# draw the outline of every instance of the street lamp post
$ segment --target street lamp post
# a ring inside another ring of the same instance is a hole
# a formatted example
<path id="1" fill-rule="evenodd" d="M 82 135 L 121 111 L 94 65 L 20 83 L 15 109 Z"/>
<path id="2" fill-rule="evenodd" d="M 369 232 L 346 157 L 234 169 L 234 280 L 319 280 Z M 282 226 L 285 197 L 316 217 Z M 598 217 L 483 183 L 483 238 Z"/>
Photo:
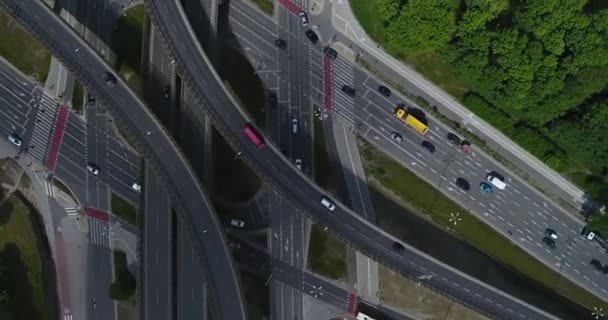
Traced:
<path id="1" fill-rule="evenodd" d="M 443 178 L 443 177 L 449 166 L 454 160 L 448 155 L 444 160 L 446 164 L 443 169 L 441 173 L 439 181 L 435 195 L 434 195 L 430 209 L 431 210 L 433 210 L 436 200 L 440 191 L 440 188 L 444 179 Z"/>
<path id="2" fill-rule="evenodd" d="M 555 284 L 553 290 L 554 291 L 555 291 L 561 278 L 561 273 L 564 266 L 566 262 L 565 261 L 565 255 L 564 257 L 560 263 L 560 267 L 558 273 L 556 277 Z M 568 252 L 572 244 L 575 240 L 572 236 L 568 236 L 567 246 L 566 249 L 566 253 Z"/>

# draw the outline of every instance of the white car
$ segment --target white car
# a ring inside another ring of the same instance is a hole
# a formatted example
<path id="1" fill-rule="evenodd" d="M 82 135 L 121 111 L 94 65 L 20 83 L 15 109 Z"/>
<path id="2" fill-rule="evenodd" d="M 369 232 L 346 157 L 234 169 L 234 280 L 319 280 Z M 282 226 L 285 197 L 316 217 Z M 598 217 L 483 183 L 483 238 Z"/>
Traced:
<path id="1" fill-rule="evenodd" d="M 245 223 L 241 220 L 233 218 L 232 220 L 231 218 L 230 224 L 231 226 L 239 228 L 243 228 Z"/>
<path id="2" fill-rule="evenodd" d="M 96 164 L 92 163 L 88 163 L 86 168 L 87 168 L 88 171 L 93 174 L 96 175 L 99 173 L 99 168 Z"/>
<path id="3" fill-rule="evenodd" d="M 294 119 L 296 118 L 292 119 L 292 132 L 293 134 L 297 134 L 298 132 L 298 119 Z"/>
<path id="4" fill-rule="evenodd" d="M 302 160 L 300 159 L 296 159 L 295 161 L 295 165 L 297 169 L 302 170 Z"/>
<path id="5" fill-rule="evenodd" d="M 16 146 L 19 147 L 22 145 L 22 141 L 20 137 L 16 134 L 14 133 L 8 136 L 8 140 Z"/>
<path id="6" fill-rule="evenodd" d="M 491 174 L 488 174 L 486 178 L 488 182 L 490 182 L 492 185 L 501 190 L 503 190 L 506 188 L 506 184 L 501 180 L 497 177 Z"/>
<path id="7" fill-rule="evenodd" d="M 142 188 L 140 184 L 136 183 L 133 183 L 131 187 L 134 191 L 139 193 L 140 191 L 141 193 L 141 188 Z"/>
<path id="8" fill-rule="evenodd" d="M 334 211 L 336 207 L 334 203 L 326 197 L 324 196 L 320 199 L 320 203 L 329 210 L 332 211 Z"/>
<path id="9" fill-rule="evenodd" d="M 303 27 L 307 27 L 309 24 L 309 23 L 306 12 L 302 11 L 298 14 L 298 15 L 300 19 L 301 23 Z"/>

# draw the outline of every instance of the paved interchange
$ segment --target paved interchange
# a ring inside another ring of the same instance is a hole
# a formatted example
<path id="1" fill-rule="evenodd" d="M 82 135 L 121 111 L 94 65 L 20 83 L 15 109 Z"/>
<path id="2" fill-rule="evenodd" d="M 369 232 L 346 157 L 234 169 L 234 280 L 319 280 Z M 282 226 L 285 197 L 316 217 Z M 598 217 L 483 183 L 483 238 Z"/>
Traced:
<path id="1" fill-rule="evenodd" d="M 516 300 L 490 288 L 448 267 L 433 263 L 429 266 L 431 258 L 424 258 L 414 250 L 400 256 L 390 249 L 394 239 L 374 226 L 364 221 L 339 203 L 336 210 L 330 214 L 317 202 L 324 193 L 307 179 L 282 157 L 277 149 L 271 145 L 263 149 L 258 149 L 250 144 L 241 132 L 248 119 L 222 85 L 215 71 L 209 68 L 209 63 L 200 45 L 185 46 L 184 43 L 197 44 L 194 34 L 185 21 L 185 15 L 180 5 L 175 2 L 150 1 L 152 18 L 161 30 L 175 59 L 180 72 L 206 110 L 217 128 L 250 165 L 259 172 L 266 173 L 260 175 L 287 198 L 296 203 L 316 220 L 331 229 L 363 252 L 373 257 L 383 256 L 380 261 L 408 275 L 420 275 L 411 268 L 418 267 L 420 262 L 428 269 L 435 269 L 440 273 L 450 270 L 451 282 L 444 277 L 433 278 L 426 283 L 433 287 L 441 287 L 440 291 L 447 292 L 462 302 L 487 313 L 508 318 L 520 313 L 537 318 L 548 317 L 544 312 L 519 302 L 516 310 L 503 306 L 512 306 Z M 475 292 L 484 292 L 479 297 L 458 294 L 463 288 Z M 466 285 L 456 284 L 456 280 L 466 282 Z M 405 255 L 413 254 L 405 260 Z"/>
<path id="2" fill-rule="evenodd" d="M 144 156 L 160 175 L 171 196 L 176 211 L 185 216 L 202 260 L 207 261 L 204 265 L 207 272 L 213 275 L 209 282 L 211 288 L 218 294 L 217 298 L 221 318 L 232 319 L 245 318 L 245 309 L 239 282 L 218 220 L 200 185 L 186 160 L 164 129 L 143 104 L 120 79 L 110 90 L 103 78 L 104 73 L 112 69 L 99 57 L 93 49 L 41 2 L 32 0 L 26 1 L 16 1 L 6 0 L 1 3 L 15 18 L 26 26 L 44 43 L 49 47 L 55 56 L 59 58 L 102 100 L 106 102 L 121 123 L 130 130 L 131 138 L 139 144 Z M 206 210 L 208 214 L 200 214 L 200 210 Z"/>
<path id="3" fill-rule="evenodd" d="M 376 114 L 376 116 L 370 116 L 367 121 L 362 123 L 364 123 L 374 128 L 370 129 L 371 130 L 378 130 L 378 135 L 381 136 L 385 136 L 388 131 L 386 130 L 397 130 L 402 131 L 403 135 L 405 136 L 409 136 L 410 139 L 405 141 L 414 140 L 418 137 L 407 132 L 407 128 L 405 128 L 400 124 L 395 121 L 390 114 L 390 109 L 394 104 L 389 104 L 387 105 L 392 106 L 384 110 L 381 105 L 380 107 L 381 102 L 376 104 L 372 104 L 381 111 L 369 112 L 369 110 L 367 114 L 372 115 Z M 308 199 L 300 200 L 301 202 L 300 203 L 304 202 L 308 202 L 309 203 L 305 206 L 302 207 L 307 207 L 312 208 L 312 210 L 308 210 L 309 215 L 311 212 L 309 211 L 319 211 L 324 210 L 323 208 L 317 205 L 316 206 L 312 206 L 310 205 L 315 204 L 317 199 L 314 199 L 314 195 L 312 200 L 310 198 Z M 274 164 L 275 168 L 279 168 L 284 167 L 286 163 L 279 157 L 278 157 L 280 161 L 272 160 L 272 156 L 273 157 L 277 158 L 273 154 L 265 156 L 271 160 L 273 161 L 268 161 L 272 167 Z M 394 153 L 399 152 L 399 151 L 403 152 L 403 150 L 399 150 L 399 148 L 391 143 L 391 142 L 387 140 L 383 142 L 381 142 L 386 144 L 384 148 L 382 149 L 389 149 L 394 148 L 391 150 L 397 150 L 392 152 Z M 375 89 L 372 84 L 371 86 L 366 86 L 366 90 L 365 95 L 369 95 L 373 96 L 374 92 L 375 94 Z M 234 121 L 238 123 L 232 127 L 229 128 L 231 129 L 235 128 L 234 132 L 236 132 L 235 137 L 239 133 L 242 126 L 240 128 L 237 124 L 244 124 L 244 121 Z M 240 143 L 241 145 L 245 145 L 245 148 L 239 148 L 239 150 L 248 150 L 250 154 L 254 153 L 252 149 L 248 146 L 241 140 Z M 384 120 L 380 121 L 377 121 L 377 123 L 373 125 L 370 125 L 370 123 L 374 124 L 373 123 L 371 119 L 375 117 L 384 117 Z M 315 195 L 319 195 L 320 194 L 320 190 L 314 189 L 310 189 L 310 187 L 306 186 L 302 186 L 301 189 L 304 190 L 304 188 L 308 188 L 308 190 L 313 190 L 313 191 Z M 531 204 L 535 207 L 541 208 L 541 203 L 543 208 L 546 207 L 542 203 L 542 201 L 534 205 L 535 201 L 531 200 Z M 293 168 L 289 168 L 291 169 L 284 170 L 286 176 L 290 175 L 292 176 L 294 175 L 293 171 Z M 514 182 L 510 182 L 510 184 L 513 189 L 514 190 L 518 190 L 518 182 L 512 183 Z M 438 126 L 436 127 L 435 128 L 432 124 L 431 127 L 431 131 L 440 131 L 442 128 Z M 383 247 L 386 248 L 390 247 L 390 237 L 388 242 L 384 240 L 384 245 Z M 445 144 L 445 141 L 440 140 L 441 136 L 439 136 L 435 138 L 437 138 L 437 142 Z M 266 166 L 268 166 L 268 164 L 263 164 L 262 166 L 258 163 L 254 163 L 258 168 Z M 342 109 L 343 114 L 347 114 L 348 110 L 345 106 L 343 110 Z M 457 165 L 457 160 L 454 160 L 450 165 L 450 167 L 454 165 Z M 478 176 L 475 178 L 482 179 L 483 179 L 484 174 L 483 173 Z M 448 145 L 448 147 L 442 144 L 442 148 L 445 148 L 445 150 L 450 150 Z M 101 83 L 101 76 L 97 76 L 99 78 L 94 80 Z M 271 148 L 274 154 L 278 154 L 276 149 Z M 457 155 L 459 156 L 461 155 L 455 154 L 452 150 L 451 155 L 453 156 Z M 403 155 L 398 156 L 400 155 L 395 156 L 392 154 L 395 158 L 403 157 Z M 380 252 L 384 249 L 380 246 L 381 248 L 379 249 L 375 249 Z M 389 250 L 389 254 L 383 253 L 389 256 L 393 255 Z M 454 171 L 456 175 L 462 174 L 455 170 L 456 171 Z M 176 55 L 178 61 L 182 62 L 184 62 L 179 60 L 179 55 Z M 339 105 L 337 112 L 340 113 L 340 107 Z M 359 93 L 361 93 L 361 89 L 358 93 L 357 97 L 360 97 Z M 383 130 L 378 128 L 383 128 L 384 125 L 385 130 L 384 132 Z M 364 227 L 362 230 L 367 230 L 365 227 L 365 223 L 364 225 L 363 223 Z M 119 88 L 119 86 L 117 86 L 114 90 L 120 89 Z M 234 118 L 237 119 L 241 118 L 242 120 L 242 116 L 238 117 Z M 568 233 L 568 231 L 564 231 L 563 235 L 564 234 Z M 186 69 L 189 70 L 199 70 L 197 69 Z M 416 156 L 421 157 L 423 156 L 416 154 Z M 335 215 L 337 215 L 341 212 L 336 212 Z M 368 100 L 373 101 L 373 97 Z M 360 130 L 366 134 L 365 130 Z M 322 218 L 319 220 L 324 219 L 330 219 L 328 218 Z M 410 147 L 414 148 L 415 144 Z M 558 229 L 557 227 L 553 227 L 554 229 Z M 105 70 L 102 68 L 98 69 L 101 70 Z M 223 92 L 221 89 L 220 91 L 216 91 L 219 92 Z M 461 163 L 460 167 L 461 166 L 465 167 Z M 445 153 L 448 155 L 449 151 Z M 468 160 L 461 160 L 465 162 Z M 184 66 L 181 63 L 180 66 Z M 82 76 L 82 73 L 78 75 Z M 201 97 L 202 96 L 197 97 L 200 99 Z M 456 151 L 457 154 L 460 151 Z M 308 184 L 306 181 L 304 184 Z M 559 229 L 557 233 L 560 233 Z M 394 259 L 396 258 L 392 257 L 390 258 Z M 220 105 L 225 105 L 223 104 L 217 104 Z M 191 56 L 197 56 L 195 55 L 197 54 L 193 55 Z M 415 156 L 411 155 L 409 155 L 413 157 Z M 418 150 L 421 151 L 425 151 L 423 150 Z M 575 233 L 578 235 L 578 232 Z M 5 3 L 7 2 L 9 1 L 5 1 Z M 378 255 L 374 255 L 372 256 L 376 256 Z M 264 150 L 268 150 L 268 147 L 267 149 Z M 472 159 L 468 159 L 471 160 L 472 162 Z M 298 176 L 300 175 L 295 174 Z M 355 83 L 357 83 L 356 80 Z M 365 127 L 362 128 L 365 129 Z M 497 200 L 500 201 L 500 199 Z M 342 207 L 339 208 L 342 209 Z M 217 123 L 217 118 L 216 121 Z M 391 125 L 392 122 L 392 127 Z M 386 125 L 389 124 L 388 126 Z M 291 173 L 289 172 L 292 171 Z M 390 260 L 389 263 L 390 265 Z"/>

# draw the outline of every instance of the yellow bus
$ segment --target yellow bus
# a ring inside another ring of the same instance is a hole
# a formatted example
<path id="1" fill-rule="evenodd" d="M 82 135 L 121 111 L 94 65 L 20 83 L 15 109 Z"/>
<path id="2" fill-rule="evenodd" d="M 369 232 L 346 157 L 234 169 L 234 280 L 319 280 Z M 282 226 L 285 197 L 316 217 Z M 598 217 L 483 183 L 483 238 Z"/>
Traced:
<path id="1" fill-rule="evenodd" d="M 407 113 L 404 109 L 400 108 L 398 108 L 395 113 L 395 116 L 409 126 L 420 133 L 420 134 L 424 134 L 427 132 L 428 128 L 425 124 L 416 118 L 412 115 Z"/>

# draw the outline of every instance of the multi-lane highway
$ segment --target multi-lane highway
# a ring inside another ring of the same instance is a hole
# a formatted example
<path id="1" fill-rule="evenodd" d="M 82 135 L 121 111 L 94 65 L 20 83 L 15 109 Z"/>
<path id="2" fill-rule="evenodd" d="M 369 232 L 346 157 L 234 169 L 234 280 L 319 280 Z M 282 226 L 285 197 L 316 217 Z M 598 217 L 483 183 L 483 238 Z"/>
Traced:
<path id="1" fill-rule="evenodd" d="M 516 176 L 510 175 L 506 169 L 474 146 L 468 153 L 448 141 L 447 135 L 450 131 L 447 127 L 429 116 L 429 132 L 423 136 L 418 134 L 394 117 L 393 112 L 397 103 L 405 102 L 409 105 L 414 105 L 411 101 L 395 92 L 388 98 L 379 93 L 377 89 L 382 83 L 357 67 L 351 84 L 358 90 L 353 104 L 345 98 L 337 95 L 334 101 L 335 112 L 352 125 L 352 129 L 358 131 L 365 139 L 438 188 L 442 192 L 458 202 L 465 208 L 531 254 L 556 270 L 600 296 L 608 298 L 608 293 L 605 288 L 608 284 L 608 279 L 588 263 L 593 258 L 602 260 L 605 253 L 597 242 L 585 240 L 580 234 L 583 224 L 536 191 Z M 497 171 L 505 177 L 508 187 L 504 190 L 494 189 L 493 193 L 483 193 L 478 186 L 490 171 Z M 556 249 L 552 249 L 541 242 L 547 229 L 553 229 L 557 232 Z M 456 185 L 456 178 L 463 178 L 470 183 L 470 190 L 466 191 Z M 425 139 L 435 145 L 435 151 L 431 153 L 420 145 Z M 401 134 L 405 140 L 399 143 L 390 138 L 393 131 Z"/>
<path id="2" fill-rule="evenodd" d="M 179 150 L 160 124 L 149 112 L 146 107 L 126 85 L 127 84 L 118 78 L 115 84 L 110 86 L 103 76 L 112 69 L 96 54 L 92 48 L 41 2 L 32 0 L 22 1 L 2 0 L 2 4 L 15 18 L 26 26 L 62 60 L 85 83 L 92 89 L 101 100 L 105 101 L 124 126 L 130 129 L 131 138 L 137 143 L 152 166 L 156 169 L 169 192 L 178 212 L 188 219 L 188 226 L 195 240 L 198 253 L 208 262 L 204 264 L 206 271 L 213 275 L 209 283 L 218 297 L 218 306 L 222 318 L 237 319 L 246 317 L 240 285 L 218 221 L 208 200 L 191 168 Z"/>
<path id="3" fill-rule="evenodd" d="M 415 104 L 393 89 L 391 97 L 385 97 L 376 90 L 383 83 L 354 63 L 356 44 L 353 50 L 345 49 L 350 53 L 338 57 L 331 65 L 333 113 L 350 125 L 349 129 L 357 132 L 385 153 L 388 154 L 473 212 L 481 219 L 548 265 L 598 295 L 606 297 L 606 277 L 589 264 L 590 259 L 603 259 L 604 250 L 595 242 L 585 240 L 579 234 L 583 224 L 561 209 L 517 177 L 509 175 L 507 170 L 473 145 L 473 152 L 466 154 L 447 141 L 448 128 L 429 116 L 431 130 L 424 136 L 418 135 L 394 118 L 393 113 L 396 103 L 405 102 L 411 106 Z M 484 181 L 487 173 L 495 170 L 506 177 L 509 186 L 505 191 L 497 190 L 488 196 L 479 190 L 479 182 Z M 548 227 L 558 233 L 557 249 L 553 250 L 541 242 Z M 258 34 L 265 34 L 269 26 L 260 27 L 255 24 L 260 18 L 250 14 L 257 20 L 248 22 L 248 34 L 255 34 L 254 28 L 258 27 Z M 472 189 L 466 192 L 455 185 L 456 178 L 466 178 Z M 336 44 L 344 48 L 352 46 L 347 38 L 338 34 L 334 39 Z M 353 86 L 357 91 L 354 98 L 347 95 L 339 89 L 345 84 Z M 419 144 L 426 139 L 435 145 L 436 151 L 431 154 Z M 390 138 L 392 132 L 399 132 L 406 140 L 398 144 Z M 238 11 L 247 9 L 237 1 L 231 7 L 237 7 L 238 16 L 245 16 Z M 325 23 L 324 18 L 311 15 L 311 23 Z M 257 51 L 263 52 L 264 45 L 257 45 Z M 234 33 L 242 33 L 241 29 L 236 29 Z M 280 69 L 279 74 L 288 69 Z"/>
<path id="4" fill-rule="evenodd" d="M 182 7 L 177 2 L 153 0 L 149 3 L 152 20 L 156 22 L 166 38 L 168 45 L 185 80 L 191 87 L 196 97 L 207 107 L 206 111 L 222 135 L 227 138 L 233 147 L 241 152 L 244 159 L 284 196 L 358 249 L 409 276 L 415 276 L 432 272 L 438 275 L 427 281 L 427 284 L 457 299 L 463 303 L 495 317 L 508 318 L 520 316 L 534 318 L 552 318 L 548 314 L 503 293 L 434 260 L 411 248 L 400 254 L 390 249 L 395 239 L 359 217 L 338 202 L 335 211 L 329 211 L 318 202 L 324 192 L 303 175 L 281 155 L 278 149 L 269 144 L 264 149 L 259 149 L 248 141 L 241 132 L 249 120 L 236 101 L 230 95 L 203 52 L 186 20 Z M 426 272 L 421 272 L 420 266 L 425 268 Z M 472 291 L 478 295 L 468 295 Z"/>

